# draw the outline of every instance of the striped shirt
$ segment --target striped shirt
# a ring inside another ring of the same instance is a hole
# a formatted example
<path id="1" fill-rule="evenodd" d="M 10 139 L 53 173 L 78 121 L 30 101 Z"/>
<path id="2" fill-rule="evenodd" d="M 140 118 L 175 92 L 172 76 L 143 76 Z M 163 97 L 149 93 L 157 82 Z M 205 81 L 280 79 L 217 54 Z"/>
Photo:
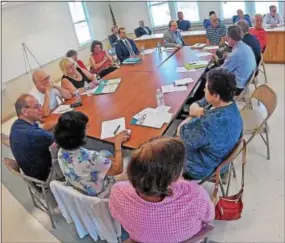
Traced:
<path id="1" fill-rule="evenodd" d="M 219 45 L 221 38 L 226 36 L 226 27 L 224 25 L 220 24 L 220 25 L 216 27 L 210 26 L 206 29 L 206 36 L 208 40 L 209 40 L 211 45 Z"/>

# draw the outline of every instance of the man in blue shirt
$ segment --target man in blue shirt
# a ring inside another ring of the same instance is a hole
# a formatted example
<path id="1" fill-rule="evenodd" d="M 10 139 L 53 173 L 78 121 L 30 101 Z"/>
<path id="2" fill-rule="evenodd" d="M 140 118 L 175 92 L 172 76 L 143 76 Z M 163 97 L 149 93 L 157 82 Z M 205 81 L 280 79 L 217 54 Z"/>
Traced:
<path id="1" fill-rule="evenodd" d="M 237 90 L 236 94 L 239 95 L 245 87 L 248 81 L 252 74 L 256 69 L 256 62 L 254 54 L 251 48 L 246 44 L 242 40 L 242 32 L 240 27 L 236 25 L 232 26 L 229 26 L 227 31 L 228 41 L 228 45 L 232 48 L 232 52 L 228 54 L 226 58 L 222 67 L 235 74 L 237 86 Z"/>
<path id="2" fill-rule="evenodd" d="M 191 27 L 190 21 L 186 20 L 184 20 L 183 12 L 179 11 L 178 14 L 178 18 L 177 22 L 178 28 L 182 31 L 190 31 Z"/>
<path id="3" fill-rule="evenodd" d="M 17 100 L 15 104 L 15 108 L 18 118 L 11 127 L 10 140 L 10 144 L 12 152 L 21 169 L 26 175 L 44 181 L 48 178 L 51 166 L 51 156 L 49 150 L 49 146 L 54 142 L 54 138 L 53 134 L 40 128 L 36 122 L 41 119 L 43 112 L 41 106 L 34 96 L 27 94 L 22 94 Z M 46 124 L 45 129 L 51 128 L 54 124 Z"/>
<path id="4" fill-rule="evenodd" d="M 220 23 L 220 21 L 215 13 L 210 16 L 211 25 L 206 30 L 207 45 L 215 45 L 213 46 L 221 45 L 225 43 L 226 33 L 226 27 Z"/>

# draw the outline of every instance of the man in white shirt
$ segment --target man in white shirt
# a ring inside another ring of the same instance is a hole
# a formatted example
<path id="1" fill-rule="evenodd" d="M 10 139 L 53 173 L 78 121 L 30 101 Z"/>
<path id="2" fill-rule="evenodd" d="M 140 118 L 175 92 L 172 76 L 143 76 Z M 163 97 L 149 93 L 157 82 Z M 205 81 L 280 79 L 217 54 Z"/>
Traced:
<path id="1" fill-rule="evenodd" d="M 39 70 L 34 71 L 32 75 L 35 86 L 30 92 L 30 94 L 34 96 L 39 102 L 40 105 L 42 105 L 43 115 L 45 117 L 49 115 L 51 110 L 55 109 L 59 104 L 57 99 L 69 99 L 73 96 L 72 95 L 69 91 L 58 86 L 53 84 L 50 79 L 50 75 L 47 75 L 44 70 L 39 69 Z"/>
<path id="2" fill-rule="evenodd" d="M 269 9 L 270 9 L 270 13 L 267 13 L 264 17 L 264 26 L 267 27 L 277 27 L 282 26 L 284 25 L 284 21 L 282 16 L 281 15 L 277 13 L 277 7 L 275 5 L 271 5 Z"/>

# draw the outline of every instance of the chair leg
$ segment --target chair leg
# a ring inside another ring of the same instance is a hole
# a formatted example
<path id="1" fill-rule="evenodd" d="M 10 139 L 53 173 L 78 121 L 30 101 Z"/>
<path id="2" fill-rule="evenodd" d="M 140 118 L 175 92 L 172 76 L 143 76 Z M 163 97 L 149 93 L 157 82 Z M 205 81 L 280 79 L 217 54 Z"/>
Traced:
<path id="1" fill-rule="evenodd" d="M 265 63 L 263 62 L 262 61 L 263 74 L 264 72 L 265 79 L 265 83 L 267 83 L 267 76 L 265 67 Z"/>
<path id="2" fill-rule="evenodd" d="M 228 196 L 230 186 L 231 180 L 231 175 L 233 167 L 233 166 L 232 162 L 230 165 L 228 178 L 227 183 L 226 196 Z"/>
<path id="3" fill-rule="evenodd" d="M 34 196 L 30 188 L 28 187 L 29 192 L 32 199 L 33 203 L 35 207 L 39 207 L 38 206 L 35 201 Z"/>
<path id="4" fill-rule="evenodd" d="M 265 124 L 265 128 L 266 138 L 267 154 L 267 159 L 270 160 L 270 146 L 269 141 L 268 128 L 267 124 Z"/>
<path id="5" fill-rule="evenodd" d="M 232 161 L 232 166 L 233 178 L 236 178 L 236 171 L 233 163 Z"/>
<path id="6" fill-rule="evenodd" d="M 44 199 L 46 204 L 47 209 L 47 213 L 48 215 L 53 229 L 55 229 L 55 225 L 51 209 L 49 202 L 47 198 L 47 195 L 44 187 L 42 187 Z"/>
<path id="7" fill-rule="evenodd" d="M 219 182 L 221 190 L 223 197 L 227 196 L 226 195 L 223 185 L 222 180 L 220 175 L 219 174 L 220 180 L 220 182 Z"/>

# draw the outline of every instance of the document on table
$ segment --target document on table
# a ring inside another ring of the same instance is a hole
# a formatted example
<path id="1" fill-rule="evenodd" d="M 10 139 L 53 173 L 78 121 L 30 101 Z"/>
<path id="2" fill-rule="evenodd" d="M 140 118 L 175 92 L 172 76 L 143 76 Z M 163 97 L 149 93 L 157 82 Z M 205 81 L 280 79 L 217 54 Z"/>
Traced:
<path id="1" fill-rule="evenodd" d="M 219 49 L 219 46 L 207 46 L 203 48 L 206 50 L 215 50 Z"/>
<path id="2" fill-rule="evenodd" d="M 197 55 L 195 56 L 199 57 L 212 56 L 213 54 L 209 52 L 199 52 L 195 54 Z"/>
<path id="3" fill-rule="evenodd" d="M 71 111 L 74 109 L 69 106 L 71 105 L 61 105 L 59 106 L 51 113 L 56 114 L 62 114 L 66 112 Z"/>
<path id="4" fill-rule="evenodd" d="M 180 73 L 189 72 L 193 72 L 196 70 L 194 69 L 188 70 L 184 67 L 177 67 L 176 70 L 176 72 Z"/>
<path id="5" fill-rule="evenodd" d="M 81 95 L 85 95 L 90 96 L 93 94 L 94 94 L 94 93 L 99 86 L 96 86 L 95 88 L 87 90 L 86 92 L 81 93 Z"/>
<path id="6" fill-rule="evenodd" d="M 197 43 L 194 45 L 190 46 L 190 48 L 203 48 L 208 44 L 204 43 Z"/>
<path id="7" fill-rule="evenodd" d="M 175 86 L 172 84 L 170 85 L 166 85 L 161 87 L 162 91 L 162 93 L 169 93 L 183 91 L 187 90 L 187 87 L 185 86 Z"/>
<path id="8" fill-rule="evenodd" d="M 181 86 L 186 85 L 195 81 L 191 78 L 182 78 L 184 79 L 175 80 L 174 83 L 175 86 Z"/>
<path id="9" fill-rule="evenodd" d="M 167 47 L 163 49 L 165 50 L 163 51 L 173 51 L 177 49 L 174 47 Z"/>
<path id="10" fill-rule="evenodd" d="M 143 54 L 148 55 L 146 54 L 150 54 L 156 51 L 156 48 L 152 49 L 148 49 L 143 51 Z"/>
<path id="11" fill-rule="evenodd" d="M 102 122 L 101 137 L 101 139 L 110 138 L 115 136 L 114 132 L 115 132 L 117 130 L 116 135 L 117 134 L 122 131 L 126 129 L 125 122 L 125 118 L 123 117 L 121 118 L 120 118 L 112 120 Z M 119 129 L 117 131 L 118 125 L 119 127 Z"/>

